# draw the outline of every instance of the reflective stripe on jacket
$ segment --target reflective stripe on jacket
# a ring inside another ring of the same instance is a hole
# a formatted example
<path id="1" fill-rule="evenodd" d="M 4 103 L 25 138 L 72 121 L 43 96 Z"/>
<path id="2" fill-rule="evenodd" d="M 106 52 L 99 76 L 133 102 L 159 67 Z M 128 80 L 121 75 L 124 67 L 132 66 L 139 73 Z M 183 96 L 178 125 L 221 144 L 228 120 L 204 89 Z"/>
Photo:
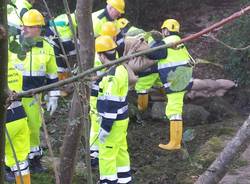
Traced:
<path id="1" fill-rule="evenodd" d="M 172 93 L 173 91 L 172 92 L 170 88 L 171 82 L 170 84 L 167 80 L 169 72 L 173 71 L 174 72 L 178 66 L 189 66 L 188 64 L 190 59 L 189 54 L 184 44 L 180 44 L 175 48 L 167 48 L 167 57 L 164 59 L 159 59 L 158 65 L 158 69 L 160 76 L 162 82 L 165 88 L 165 91 L 168 93 Z M 178 36 L 176 35 L 170 35 L 172 36 L 167 36 L 167 37 L 162 40 L 167 44 L 179 41 L 182 39 Z M 185 90 L 189 89 L 192 85 L 192 79 L 190 79 L 190 84 L 183 90 Z"/>
<path id="2" fill-rule="evenodd" d="M 127 118 L 128 118 L 128 108 L 127 95 L 129 87 L 128 74 L 127 70 L 122 64 L 118 66 L 111 69 L 107 76 L 103 77 L 102 81 L 98 84 L 100 88 L 97 101 L 97 109 L 99 114 L 102 118 L 101 127 L 105 129 L 105 130 L 109 132 L 115 120 L 123 120 Z"/>
<path id="3" fill-rule="evenodd" d="M 12 53 L 10 54 L 10 58 L 15 64 L 16 65 L 21 65 L 21 67 L 23 78 L 23 85 L 22 87 L 24 91 L 35 88 L 40 87 L 44 85 L 53 83 L 58 81 L 57 72 L 57 68 L 54 51 L 52 46 L 44 39 L 36 43 L 36 46 L 33 46 L 30 51 L 26 52 L 26 57 L 23 61 L 19 60 L 16 54 Z"/>

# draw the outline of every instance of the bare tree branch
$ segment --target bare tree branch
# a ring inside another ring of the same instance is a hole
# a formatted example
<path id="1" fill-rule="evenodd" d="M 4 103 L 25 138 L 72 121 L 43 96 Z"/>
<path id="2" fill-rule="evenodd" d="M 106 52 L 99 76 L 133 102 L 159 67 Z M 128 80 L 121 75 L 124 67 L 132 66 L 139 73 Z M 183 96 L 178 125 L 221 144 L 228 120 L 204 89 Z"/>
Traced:
<path id="1" fill-rule="evenodd" d="M 208 37 L 217 42 L 221 44 L 227 48 L 231 50 L 239 51 L 243 51 L 249 49 L 250 49 L 250 45 L 246 46 L 247 47 L 236 48 L 231 46 L 220 40 L 213 35 L 211 34 L 207 34 L 209 35 L 203 35 L 207 37 Z"/>
<path id="2" fill-rule="evenodd" d="M 217 184 L 223 177 L 228 169 L 228 167 L 233 160 L 235 156 L 236 156 L 244 142 L 246 142 L 250 137 L 250 115 L 248 118 L 241 127 L 238 131 L 234 138 L 229 142 L 220 154 L 216 159 L 209 167 L 198 179 L 195 183 L 196 184 Z"/>

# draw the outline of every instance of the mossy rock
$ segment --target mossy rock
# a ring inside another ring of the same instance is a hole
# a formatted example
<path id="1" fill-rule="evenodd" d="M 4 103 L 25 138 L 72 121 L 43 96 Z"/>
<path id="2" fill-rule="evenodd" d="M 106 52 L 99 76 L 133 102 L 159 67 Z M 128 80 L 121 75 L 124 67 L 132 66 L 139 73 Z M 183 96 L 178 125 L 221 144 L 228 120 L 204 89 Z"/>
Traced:
<path id="1" fill-rule="evenodd" d="M 204 107 L 197 105 L 189 104 L 185 104 L 184 107 L 184 113 L 183 118 L 186 126 L 192 126 L 204 124 L 208 122 L 208 118 L 210 115 L 211 114 L 207 111 L 206 111 Z"/>

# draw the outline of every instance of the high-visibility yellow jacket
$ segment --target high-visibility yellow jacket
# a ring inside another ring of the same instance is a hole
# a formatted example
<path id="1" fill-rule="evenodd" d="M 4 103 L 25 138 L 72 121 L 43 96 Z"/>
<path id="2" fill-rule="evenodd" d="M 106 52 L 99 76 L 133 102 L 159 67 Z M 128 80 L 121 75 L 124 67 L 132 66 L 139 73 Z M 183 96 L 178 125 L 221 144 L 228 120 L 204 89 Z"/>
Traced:
<path id="1" fill-rule="evenodd" d="M 122 65 L 119 65 L 119 66 L 112 68 L 107 75 L 103 77 L 102 81 L 99 84 L 100 89 L 99 90 L 97 101 L 97 109 L 99 114 L 102 118 L 101 125 L 102 128 L 109 132 L 110 132 L 111 129 L 114 122 L 114 121 L 119 120 L 123 120 L 127 118 L 128 118 L 128 106 L 127 95 L 129 87 L 128 73 L 126 68 Z"/>
<path id="2" fill-rule="evenodd" d="M 16 2 L 14 3 L 16 7 L 13 6 L 9 4 L 7 5 L 8 15 L 7 14 L 8 24 L 9 26 L 13 26 L 20 29 L 20 25 L 22 25 L 22 23 L 21 19 L 23 15 L 23 14 L 32 8 L 32 4 L 31 4 L 26 0 L 16 0 Z"/>
<path id="3" fill-rule="evenodd" d="M 16 92 L 20 92 L 22 89 L 22 76 L 21 72 L 16 69 L 13 61 L 9 59 L 8 66 L 8 85 L 9 89 Z M 6 123 L 12 122 L 23 118 L 26 117 L 26 114 L 22 105 L 20 101 L 15 101 L 11 103 L 12 104 L 8 107 L 7 112 L 6 119 Z M 11 54 L 9 51 L 9 55 Z"/>
<path id="4" fill-rule="evenodd" d="M 20 69 L 21 69 L 23 77 L 23 85 L 22 87 L 24 91 L 35 88 L 40 87 L 44 85 L 53 83 L 58 81 L 57 71 L 57 67 L 53 48 L 45 39 L 41 39 L 43 40 L 37 42 L 36 45 L 31 48 L 31 50 L 26 53 L 26 57 L 23 61 L 19 60 L 16 54 L 12 53 L 10 54 L 10 58 L 15 64 L 20 66 L 21 65 Z"/>
<path id="5" fill-rule="evenodd" d="M 92 82 L 91 89 L 91 96 L 95 96 L 96 97 L 98 96 L 99 88 L 99 82 L 102 80 L 100 79 L 97 80 Z M 103 65 L 99 58 L 99 57 L 97 53 L 95 54 L 94 67 L 102 66 Z M 105 68 L 96 72 L 97 76 L 98 76 L 102 75 L 105 71 L 106 70 Z"/>
<path id="6" fill-rule="evenodd" d="M 106 22 L 110 21 L 114 22 L 118 29 L 118 24 L 117 20 L 112 20 L 108 13 L 106 9 L 102 9 L 96 12 L 92 13 L 92 19 L 93 25 L 94 35 L 95 37 L 99 36 L 101 31 L 102 25 Z"/>
<path id="7" fill-rule="evenodd" d="M 54 21 L 55 25 L 58 31 L 60 37 L 63 42 L 73 40 L 73 34 L 70 28 L 69 20 L 68 19 L 67 14 L 62 14 L 58 16 L 54 19 Z M 75 13 L 72 13 L 71 16 L 74 30 L 76 33 L 77 25 Z M 53 24 L 54 23 L 50 22 L 50 26 L 53 31 L 55 31 L 54 28 Z"/>
<path id="8" fill-rule="evenodd" d="M 180 44 L 175 48 L 167 48 L 167 57 L 163 59 L 159 59 L 158 66 L 160 77 L 166 91 L 166 92 L 171 93 L 173 93 L 172 92 L 169 87 L 172 84 L 167 81 L 168 75 L 170 71 L 175 71 L 177 67 L 182 66 L 189 66 L 188 64 L 190 59 L 189 54 L 184 44 Z M 163 41 L 167 44 L 179 41 L 181 38 L 177 35 L 172 35 L 164 38 Z M 191 87 L 192 85 L 192 78 L 190 81 L 190 85 L 187 86 L 187 89 Z"/>

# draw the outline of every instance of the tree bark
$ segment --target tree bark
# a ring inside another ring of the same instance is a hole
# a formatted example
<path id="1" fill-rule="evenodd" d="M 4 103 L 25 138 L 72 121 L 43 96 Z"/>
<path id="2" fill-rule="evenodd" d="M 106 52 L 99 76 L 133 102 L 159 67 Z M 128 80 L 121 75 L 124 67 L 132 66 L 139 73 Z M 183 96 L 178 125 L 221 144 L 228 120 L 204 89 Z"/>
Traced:
<path id="1" fill-rule="evenodd" d="M 90 163 L 89 148 L 89 129 L 90 127 L 88 115 L 89 109 L 89 104 L 90 88 L 88 83 L 81 82 L 77 87 L 74 92 L 69 117 L 69 123 L 67 127 L 63 144 L 62 152 L 60 158 L 60 174 L 61 184 L 68 184 L 72 183 L 73 175 L 77 156 L 77 152 L 82 134 L 84 133 L 85 141 L 85 154 L 87 170 L 88 174 L 87 183 L 92 184 L 92 176 Z M 80 44 L 80 50 L 79 55 L 80 59 L 78 64 L 79 68 L 79 73 L 93 67 L 94 53 L 94 40 L 93 35 L 91 14 L 92 10 L 92 0 L 77 0 L 77 14 L 78 32 Z"/>
<path id="2" fill-rule="evenodd" d="M 78 30 L 80 46 L 80 59 L 81 63 L 80 72 L 84 71 L 88 69 L 93 68 L 94 64 L 94 37 L 92 19 L 92 8 L 93 4 L 92 0 L 78 0 L 76 10 L 77 14 Z M 90 84 L 88 81 L 87 83 L 83 83 L 84 85 L 82 91 L 83 89 L 83 106 L 84 126 L 85 148 L 85 161 L 87 168 L 87 182 L 88 184 L 92 184 L 93 183 L 92 178 L 92 173 L 90 159 L 90 147 L 89 143 L 90 131 L 89 104 L 90 96 Z"/>
<path id="3" fill-rule="evenodd" d="M 0 95 L 0 183 L 4 183 L 4 168 L 5 148 L 5 126 L 6 106 L 6 100 L 8 96 L 7 93 L 7 79 L 8 59 L 8 45 L 7 18 L 7 4 L 6 0 L 0 0 L 0 62 L 1 60 L 0 69 L 0 79 L 1 77 L 0 84 Z"/>
<path id="4" fill-rule="evenodd" d="M 242 144 L 247 141 L 250 137 L 250 115 L 248 118 L 241 127 L 238 131 L 236 135 L 227 145 L 216 159 L 210 166 L 198 179 L 195 183 L 196 184 L 215 184 L 219 182 L 227 172 L 229 164 L 231 163 L 236 155 L 239 151 L 241 147 Z"/>

